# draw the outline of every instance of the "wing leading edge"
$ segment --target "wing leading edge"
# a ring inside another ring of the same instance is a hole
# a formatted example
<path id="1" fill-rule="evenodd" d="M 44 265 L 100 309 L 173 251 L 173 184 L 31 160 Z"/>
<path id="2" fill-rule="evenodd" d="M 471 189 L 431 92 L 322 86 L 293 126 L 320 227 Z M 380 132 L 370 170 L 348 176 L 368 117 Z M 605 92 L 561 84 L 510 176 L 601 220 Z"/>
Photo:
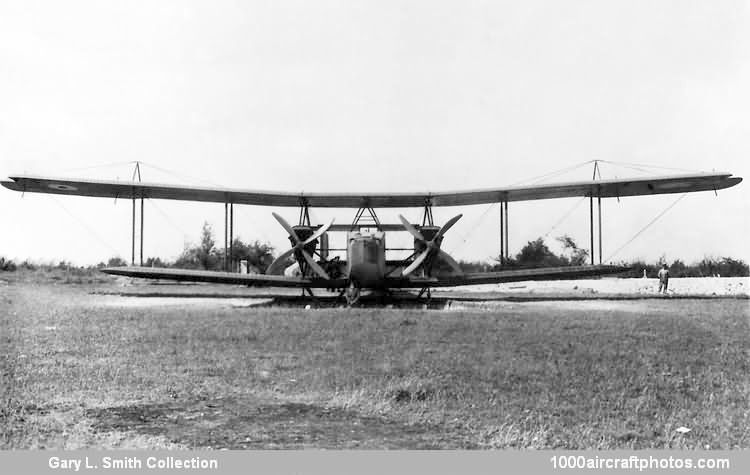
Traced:
<path id="1" fill-rule="evenodd" d="M 102 272 L 113 275 L 150 279 L 158 279 L 188 282 L 197 282 L 226 284 L 249 285 L 267 287 L 320 288 L 337 288 L 346 286 L 346 281 L 342 279 L 335 279 L 329 280 L 317 278 L 307 278 L 260 274 L 245 274 L 213 271 L 165 268 L 154 268 L 124 266 L 100 269 Z"/>
<path id="2" fill-rule="evenodd" d="M 421 207 L 427 204 L 434 206 L 464 206 L 509 201 L 522 201 L 584 196 L 617 197 L 719 190 L 741 183 L 742 179 L 729 173 L 718 173 L 691 174 L 624 179 L 571 182 L 529 186 L 442 192 L 404 193 L 293 193 L 225 188 L 207 188 L 140 182 L 105 181 L 34 176 L 12 176 L 10 181 L 1 181 L 2 185 L 13 191 L 128 199 L 145 198 L 287 207 L 308 206 L 326 208 L 358 208 L 362 207 L 387 208 Z"/>
<path id="3" fill-rule="evenodd" d="M 409 288 L 440 287 L 456 287 L 470 285 L 501 283 L 525 281 L 552 280 L 571 280 L 615 274 L 630 270 L 629 267 L 599 264 L 595 265 L 518 269 L 494 272 L 476 273 L 470 273 L 458 275 L 445 276 L 438 278 L 421 278 L 417 277 L 405 279 L 396 279 L 388 284 L 394 287 Z"/>
<path id="4" fill-rule="evenodd" d="M 569 280 L 613 274 L 629 270 L 627 267 L 608 265 L 587 265 L 583 266 L 553 267 L 530 269 L 521 269 L 483 273 L 473 273 L 433 278 L 408 277 L 400 278 L 388 278 L 383 283 L 383 287 L 396 288 L 455 287 L 459 286 L 537 280 Z M 141 278 L 196 282 L 249 285 L 268 287 L 325 288 L 345 288 L 349 282 L 345 279 L 330 279 L 293 277 L 259 274 L 245 274 L 211 271 L 162 268 L 127 267 L 114 267 L 101 269 L 107 274 Z"/>

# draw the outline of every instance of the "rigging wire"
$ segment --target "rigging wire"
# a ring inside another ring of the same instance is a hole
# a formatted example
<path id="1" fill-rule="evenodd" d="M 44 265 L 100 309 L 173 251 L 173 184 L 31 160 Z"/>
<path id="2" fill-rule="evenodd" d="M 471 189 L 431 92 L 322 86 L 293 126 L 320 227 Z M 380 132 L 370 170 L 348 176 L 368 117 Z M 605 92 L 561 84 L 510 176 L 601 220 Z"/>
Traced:
<path id="1" fill-rule="evenodd" d="M 587 198 L 586 195 L 579 200 L 556 222 L 553 225 L 543 236 L 543 238 L 547 238 L 552 231 L 553 231 L 575 211 Z"/>
<path id="2" fill-rule="evenodd" d="M 584 162 L 568 167 L 537 176 L 526 179 L 513 183 L 508 186 L 515 186 L 526 183 L 532 184 L 537 183 L 545 179 L 560 175 L 567 172 L 572 171 L 581 167 L 595 162 L 592 160 L 588 161 Z"/>
<path id="3" fill-rule="evenodd" d="M 48 195 L 49 198 L 59 206 L 70 216 L 75 220 L 103 245 L 113 251 L 116 256 L 122 255 L 119 251 L 108 242 L 100 236 L 97 232 L 84 221 L 80 218 L 74 214 L 57 199 L 52 195 Z"/>
<path id="4" fill-rule="evenodd" d="M 462 240 L 449 250 L 453 253 L 462 249 L 469 239 L 469 237 L 479 226 L 484 220 L 488 214 L 498 203 L 491 203 L 488 207 L 470 227 L 468 231 L 462 235 Z"/>
<path id="5" fill-rule="evenodd" d="M 641 173 L 647 174 L 652 173 L 651 171 L 635 166 L 624 165 L 608 163 L 609 165 L 613 165 L 621 169 L 634 170 Z"/>
<path id="6" fill-rule="evenodd" d="M 677 171 L 689 172 L 693 173 L 698 172 L 703 172 L 700 170 L 688 169 L 682 168 L 668 167 L 652 165 L 644 164 L 633 163 L 613 161 L 604 160 L 600 160 L 600 162 L 616 165 L 624 166 L 637 167 L 668 170 Z"/>
<path id="7" fill-rule="evenodd" d="M 65 173 L 83 171 L 95 169 L 108 168 L 134 164 L 137 162 L 133 161 L 123 161 L 121 162 L 114 162 L 102 164 L 87 166 L 83 167 L 63 168 L 53 169 L 51 173 Z"/>
<path id="8" fill-rule="evenodd" d="M 152 205 L 154 209 L 160 213 L 167 223 L 171 225 L 171 226 L 182 234 L 185 240 L 189 235 L 185 230 L 178 225 L 169 217 L 167 213 L 162 210 L 156 203 L 156 200 L 149 198 L 145 199 Z"/>
<path id="9" fill-rule="evenodd" d="M 166 169 L 148 162 L 140 161 L 139 163 L 142 165 L 146 165 L 151 168 L 158 170 L 164 173 L 175 177 L 179 179 L 190 181 L 196 183 L 206 184 L 212 186 L 219 188 L 225 188 L 225 187 L 205 179 L 197 178 Z"/>
<path id="10" fill-rule="evenodd" d="M 257 226 L 256 220 L 252 218 L 248 220 L 251 225 L 255 225 L 253 232 L 257 231 L 265 241 L 269 245 L 271 245 L 271 240 L 262 228 L 263 227 Z M 235 221 L 237 221 L 238 210 L 246 216 L 250 216 L 249 210 L 243 207 L 236 207 L 235 210 Z M 239 233 L 235 232 L 235 238 L 238 238 Z M 258 240 L 257 238 L 254 240 Z"/>
<path id="11" fill-rule="evenodd" d="M 666 208 L 650 221 L 642 228 L 629 240 L 618 248 L 605 259 L 605 261 L 609 261 L 618 253 L 624 248 L 635 240 L 639 236 L 664 215 L 688 194 L 684 193 L 674 201 Z"/>

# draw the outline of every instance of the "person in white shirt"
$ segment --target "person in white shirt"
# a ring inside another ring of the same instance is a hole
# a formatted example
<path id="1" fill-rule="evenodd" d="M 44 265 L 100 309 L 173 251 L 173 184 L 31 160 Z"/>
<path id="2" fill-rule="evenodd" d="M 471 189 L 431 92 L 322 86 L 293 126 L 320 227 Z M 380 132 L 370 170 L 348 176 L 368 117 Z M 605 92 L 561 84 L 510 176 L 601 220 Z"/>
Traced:
<path id="1" fill-rule="evenodd" d="M 658 293 L 667 293 L 669 277 L 669 272 L 667 264 L 663 264 L 663 268 L 658 271 L 659 284 L 659 288 Z"/>

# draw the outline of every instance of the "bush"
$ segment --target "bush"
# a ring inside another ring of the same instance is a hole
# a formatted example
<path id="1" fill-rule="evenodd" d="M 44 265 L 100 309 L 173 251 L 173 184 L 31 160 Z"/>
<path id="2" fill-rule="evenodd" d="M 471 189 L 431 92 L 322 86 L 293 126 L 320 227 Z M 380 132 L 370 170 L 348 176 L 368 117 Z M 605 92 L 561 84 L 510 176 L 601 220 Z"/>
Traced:
<path id="1" fill-rule="evenodd" d="M 113 257 L 109 259 L 106 266 L 109 267 L 118 267 L 127 266 L 127 262 L 123 259 L 118 256 L 119 257 Z"/>
<path id="2" fill-rule="evenodd" d="M 17 270 L 17 266 L 16 265 L 13 261 L 9 259 L 5 259 L 4 257 L 0 257 L 0 271 L 9 272 L 13 272 Z"/>

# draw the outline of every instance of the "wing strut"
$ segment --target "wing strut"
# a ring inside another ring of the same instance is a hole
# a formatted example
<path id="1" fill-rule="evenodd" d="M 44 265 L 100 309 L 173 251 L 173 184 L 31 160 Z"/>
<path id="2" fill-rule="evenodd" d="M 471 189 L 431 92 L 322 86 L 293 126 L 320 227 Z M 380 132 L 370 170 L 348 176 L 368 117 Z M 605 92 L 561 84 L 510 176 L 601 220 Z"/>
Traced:
<path id="1" fill-rule="evenodd" d="M 501 246 L 500 252 L 500 262 L 501 268 L 504 264 L 504 220 L 503 207 L 503 203 L 500 203 L 500 248 Z"/>
<path id="2" fill-rule="evenodd" d="M 590 251 L 591 249 L 590 262 L 592 266 L 595 262 L 594 241 L 594 217 L 593 212 L 594 214 L 593 207 L 594 207 L 593 202 L 593 192 L 590 196 Z"/>
<path id="3" fill-rule="evenodd" d="M 508 239 L 507 230 L 508 226 L 507 217 L 508 212 L 507 209 L 507 201 L 501 201 L 500 204 L 500 252 L 500 263 L 502 267 L 506 264 L 508 255 L 507 244 Z"/>
<path id="4" fill-rule="evenodd" d="M 602 225 L 601 202 L 601 195 L 599 194 L 597 198 L 598 200 L 598 226 L 599 234 L 598 233 L 599 240 L 599 264 L 602 264 L 602 255 L 603 257 L 602 248 Z"/>
<path id="5" fill-rule="evenodd" d="M 234 272 L 233 259 L 233 202 L 224 202 L 224 209 L 225 213 L 224 220 L 224 255 L 223 270 L 226 272 Z"/>
<path id="6" fill-rule="evenodd" d="M 131 253 L 131 265 L 135 266 L 135 252 L 136 230 L 136 190 L 133 186 L 132 199 L 132 230 Z M 143 266 L 143 245 L 144 223 L 144 199 L 143 192 L 141 189 L 140 194 L 140 256 L 139 260 L 140 266 Z M 137 182 L 141 182 L 140 162 L 137 161 L 133 173 L 132 180 L 135 184 L 137 176 Z"/>
<path id="7" fill-rule="evenodd" d="M 507 262 L 509 259 L 509 227 L 508 214 L 509 216 L 508 209 L 508 202 L 506 199 L 501 205 L 504 209 L 504 237 L 505 253 L 504 260 Z"/>
<path id="8" fill-rule="evenodd" d="M 234 263 L 233 250 L 233 223 L 234 219 L 233 206 L 233 202 L 230 202 L 230 212 L 229 235 L 229 251 L 230 267 L 231 265 L 230 271 L 233 272 L 235 271 Z"/>
<path id="9" fill-rule="evenodd" d="M 602 264 L 602 228 L 601 205 L 601 186 L 597 185 L 596 188 L 598 217 L 598 244 L 599 264 Z M 591 255 L 591 265 L 595 265 L 594 238 L 594 220 L 593 209 L 594 205 L 593 201 L 594 195 L 594 189 L 592 185 L 590 197 L 590 233 Z M 592 181 L 597 181 L 597 175 L 600 181 L 601 179 L 601 175 L 600 168 L 598 164 L 599 160 L 594 160 L 594 165 L 593 170 Z"/>

